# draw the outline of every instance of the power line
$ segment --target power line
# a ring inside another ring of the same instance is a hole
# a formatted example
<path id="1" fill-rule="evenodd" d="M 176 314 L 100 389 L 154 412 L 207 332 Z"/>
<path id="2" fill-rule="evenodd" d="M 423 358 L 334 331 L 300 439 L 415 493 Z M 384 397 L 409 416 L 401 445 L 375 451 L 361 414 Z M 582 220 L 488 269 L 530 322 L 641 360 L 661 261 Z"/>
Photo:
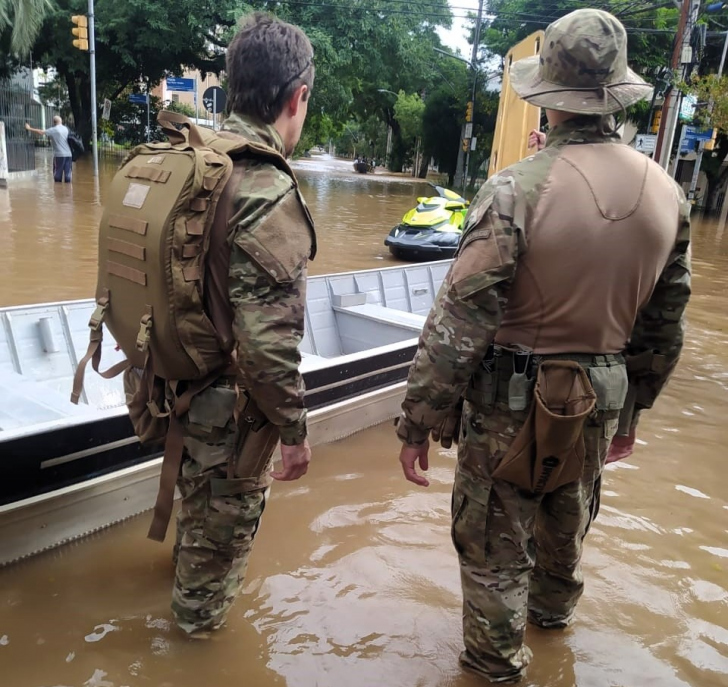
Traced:
<path id="1" fill-rule="evenodd" d="M 285 0 L 285 4 L 295 6 L 344 10 L 348 12 L 370 12 L 382 15 L 396 15 L 415 16 L 423 18 L 431 17 L 441 19 L 469 19 L 469 16 L 454 14 L 444 14 L 436 12 L 405 10 L 393 10 L 388 8 L 362 5 L 357 6 L 345 5 L 328 2 L 317 2 L 302 0 Z M 516 12 L 496 11 L 496 15 L 491 14 L 491 22 L 501 19 L 512 19 L 534 24 L 547 25 L 564 15 L 546 15 L 524 12 Z M 628 31 L 654 33 L 674 33 L 674 30 L 647 29 L 625 26 Z M 655 6 L 646 6 L 643 11 L 651 9 Z M 554 5 L 554 10 L 558 6 Z"/>
<path id="2" fill-rule="evenodd" d="M 291 6 L 344 10 L 348 13 L 353 12 L 369 12 L 384 16 L 394 15 L 419 17 L 425 21 L 429 22 L 433 19 L 443 20 L 458 19 L 471 19 L 471 15 L 446 14 L 424 11 L 400 10 L 364 5 L 354 6 L 325 2 L 317 2 L 302 0 L 284 0 L 285 4 Z M 517 21 L 540 26 L 547 26 L 564 14 L 543 16 L 545 15 L 523 12 L 505 12 L 496 10 L 497 13 L 487 20 L 492 24 L 499 19 Z M 625 30 L 629 33 L 637 34 L 642 33 L 660 35 L 674 35 L 674 29 L 650 29 L 625 25 Z M 653 7 L 644 7 L 644 12 Z M 634 3 L 628 3 L 631 7 Z M 554 10 L 558 7 L 554 5 Z"/>

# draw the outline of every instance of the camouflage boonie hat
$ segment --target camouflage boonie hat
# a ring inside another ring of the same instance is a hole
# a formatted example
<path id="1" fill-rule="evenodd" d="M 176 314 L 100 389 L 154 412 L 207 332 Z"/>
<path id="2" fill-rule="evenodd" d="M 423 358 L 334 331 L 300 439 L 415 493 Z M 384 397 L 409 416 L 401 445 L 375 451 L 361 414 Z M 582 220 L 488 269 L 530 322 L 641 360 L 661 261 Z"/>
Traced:
<path id="1" fill-rule="evenodd" d="M 581 9 L 573 12 L 552 23 L 546 28 L 541 54 L 517 61 L 510 67 L 510 79 L 512 87 L 519 96 L 531 104 L 553 110 L 582 114 L 606 115 L 615 113 L 651 95 L 652 87 L 627 66 L 627 33 L 617 18 L 605 11 L 593 9 Z"/>

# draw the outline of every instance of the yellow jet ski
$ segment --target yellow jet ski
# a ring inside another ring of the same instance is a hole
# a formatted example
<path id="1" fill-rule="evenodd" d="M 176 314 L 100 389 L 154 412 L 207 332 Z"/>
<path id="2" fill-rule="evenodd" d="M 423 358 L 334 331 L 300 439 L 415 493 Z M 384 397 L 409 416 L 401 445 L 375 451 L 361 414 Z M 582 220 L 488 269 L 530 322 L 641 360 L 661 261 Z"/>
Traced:
<path id="1" fill-rule="evenodd" d="M 434 186 L 438 196 L 418 198 L 418 205 L 404 216 L 401 223 L 393 228 L 384 242 L 394 256 L 400 259 L 412 261 L 445 259 L 452 258 L 456 252 L 461 235 L 464 221 L 469 205 L 468 201 L 455 192 L 440 186 Z"/>

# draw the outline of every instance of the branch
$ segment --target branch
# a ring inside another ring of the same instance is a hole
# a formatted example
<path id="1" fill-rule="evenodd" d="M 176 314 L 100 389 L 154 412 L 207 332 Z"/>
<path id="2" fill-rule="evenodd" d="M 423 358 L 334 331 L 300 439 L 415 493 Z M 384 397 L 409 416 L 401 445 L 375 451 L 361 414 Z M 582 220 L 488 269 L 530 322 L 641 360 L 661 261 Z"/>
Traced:
<path id="1" fill-rule="evenodd" d="M 205 34 L 205 39 L 214 45 L 225 49 L 228 47 L 228 43 L 220 39 L 215 36 L 208 33 L 209 34 Z"/>

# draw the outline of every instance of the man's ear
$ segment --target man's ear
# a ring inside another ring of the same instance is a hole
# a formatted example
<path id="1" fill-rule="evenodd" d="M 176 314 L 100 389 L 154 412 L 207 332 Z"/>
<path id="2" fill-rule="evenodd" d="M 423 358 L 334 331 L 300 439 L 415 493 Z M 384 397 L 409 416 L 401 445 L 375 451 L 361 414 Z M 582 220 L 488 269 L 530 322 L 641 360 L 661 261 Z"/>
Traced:
<path id="1" fill-rule="evenodd" d="M 307 85 L 303 84 L 294 91 L 288 104 L 289 115 L 292 117 L 296 117 L 302 104 L 307 98 L 309 89 Z"/>

